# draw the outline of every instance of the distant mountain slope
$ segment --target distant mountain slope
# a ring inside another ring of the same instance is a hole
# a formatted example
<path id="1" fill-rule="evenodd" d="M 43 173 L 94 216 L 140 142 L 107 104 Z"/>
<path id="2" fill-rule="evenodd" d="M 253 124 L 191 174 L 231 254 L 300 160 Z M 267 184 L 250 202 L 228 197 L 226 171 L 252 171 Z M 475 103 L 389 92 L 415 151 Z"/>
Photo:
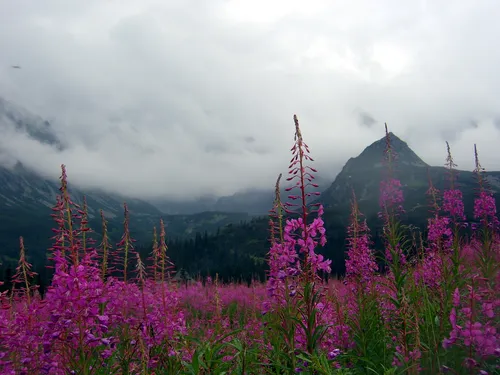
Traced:
<path id="1" fill-rule="evenodd" d="M 174 201 L 163 199 L 150 200 L 150 203 L 157 207 L 161 211 L 168 214 L 182 214 L 199 213 L 209 211 L 218 212 L 239 213 L 243 212 L 253 216 L 267 215 L 273 204 L 275 192 L 272 186 L 268 189 L 251 189 L 237 192 L 233 195 L 220 197 L 208 196 L 199 198 L 195 200 L 184 201 Z M 317 188 L 309 188 L 306 190 L 322 191 L 331 185 L 331 180 L 317 176 L 314 182 L 320 186 Z M 285 186 L 282 187 L 282 194 L 285 198 L 288 195 L 285 190 Z"/>
<path id="2" fill-rule="evenodd" d="M 375 215 L 379 208 L 378 203 L 381 181 L 384 176 L 383 154 L 385 147 L 385 136 L 367 147 L 359 156 L 349 159 L 330 187 L 324 191 L 320 199 L 326 208 L 342 212 L 348 210 L 353 189 L 360 204 L 360 208 L 366 211 L 365 215 Z M 441 190 L 447 188 L 449 183 L 448 170 L 444 167 L 430 166 L 411 150 L 408 144 L 390 132 L 391 144 L 397 155 L 397 160 L 395 164 L 395 177 L 399 178 L 402 184 L 405 200 L 405 206 L 409 213 L 422 210 L 426 214 L 428 199 L 426 192 L 429 187 L 429 177 L 434 186 Z M 477 188 L 477 182 L 474 173 L 470 171 L 457 171 L 457 185 L 463 192 L 467 207 L 470 208 L 474 194 Z M 485 172 L 485 177 L 492 189 L 496 192 L 500 191 L 500 172 Z"/>
<path id="3" fill-rule="evenodd" d="M 382 250 L 381 231 L 381 222 L 377 214 L 379 210 L 379 184 L 384 175 L 384 169 L 382 164 L 385 139 L 383 138 L 368 147 L 357 157 L 350 159 L 331 185 L 319 199 L 326 207 L 324 217 L 327 239 L 326 246 L 317 250 L 332 261 L 332 274 L 341 275 L 345 272 L 346 230 L 349 220 L 352 189 L 356 192 L 363 213 L 367 219 L 371 232 L 374 250 L 378 251 Z M 248 279 L 255 276 L 264 278 L 266 266 L 265 260 L 269 250 L 269 226 L 267 217 L 260 217 L 241 225 L 229 225 L 217 234 L 208 238 L 205 245 L 197 243 L 170 247 L 170 252 L 176 264 L 194 274 L 208 270 L 213 274 L 217 273 L 225 279 L 243 277 Z M 436 187 L 443 189 L 447 187 L 447 170 L 443 167 L 435 167 L 429 166 L 409 148 L 407 144 L 392 134 L 394 149 L 399 152 L 396 177 L 401 179 L 404 192 L 404 207 L 407 213 L 401 217 L 403 223 L 425 230 L 429 213 L 429 200 L 426 195 L 429 185 L 429 174 Z M 462 189 L 468 219 L 472 220 L 472 209 L 477 187 L 475 175 L 469 171 L 458 171 L 458 186 Z M 483 175 L 497 194 L 500 189 L 500 172 L 488 172 Z"/>
<path id="4" fill-rule="evenodd" d="M 19 163 L 14 169 L 0 168 L 0 255 L 15 254 L 19 236 L 25 237 L 25 242 L 27 246 L 39 252 L 49 244 L 48 238 L 52 235 L 51 229 L 54 225 L 53 221 L 50 216 L 58 193 L 59 186 L 58 182 L 45 179 L 26 169 Z M 110 222 L 110 230 L 115 238 L 118 237 L 123 217 L 123 203 L 126 201 L 130 211 L 132 227 L 150 231 L 153 226 L 158 224 L 161 212 L 148 203 L 142 201 L 96 191 L 82 190 L 72 186 L 70 181 L 69 189 L 72 200 L 76 203 L 82 205 L 84 195 L 86 196 L 91 226 L 98 231 L 100 227 L 100 209 L 102 209 L 106 217 Z"/>
<path id="5" fill-rule="evenodd" d="M 60 184 L 56 181 L 45 179 L 41 177 L 34 172 L 24 168 L 21 164 L 17 164 L 15 168 L 11 169 L 5 168 L 0 168 L 0 207 L 22 208 L 36 211 L 42 209 L 47 209 L 54 206 L 56 197 L 59 193 Z M 89 216 L 92 218 L 100 216 L 99 211 L 101 208 L 107 218 L 112 219 L 123 216 L 123 204 L 125 200 L 131 213 L 140 217 L 158 217 L 162 214 L 158 209 L 146 202 L 136 199 L 127 198 L 116 194 L 111 194 L 95 190 L 82 190 L 72 186 L 69 181 L 69 190 L 74 202 L 81 205 L 85 194 L 89 210 Z"/>
<path id="6" fill-rule="evenodd" d="M 18 164 L 14 170 L 0 167 L 0 258 L 5 257 L 12 258 L 16 257 L 19 236 L 25 237 L 25 245 L 38 253 L 44 251 L 50 244 L 49 238 L 52 234 L 51 229 L 54 225 L 50 215 L 55 204 L 59 186 L 58 182 L 42 178 Z M 69 185 L 70 196 L 75 203 L 82 205 L 84 196 L 86 197 L 91 228 L 100 233 L 101 224 L 100 219 L 101 208 L 109 222 L 108 227 L 111 239 L 117 243 L 123 231 L 123 203 L 126 202 L 130 213 L 130 229 L 133 237 L 138 241 L 138 245 L 148 245 L 152 238 L 152 231 L 154 226 L 159 226 L 159 220 L 163 216 L 169 237 L 188 237 L 193 236 L 198 232 L 216 232 L 219 228 L 231 223 L 238 223 L 250 219 L 247 213 L 238 213 L 207 212 L 189 215 L 168 215 L 164 214 L 151 204 L 141 200 L 94 190 L 83 190 L 73 186 L 70 180 Z"/>
<path id="7" fill-rule="evenodd" d="M 47 179 L 17 162 L 12 165 L 0 165 L 0 261 L 16 259 L 18 250 L 19 236 L 24 236 L 26 247 L 34 254 L 43 254 L 51 242 L 49 238 L 53 235 L 51 229 L 54 225 L 50 215 L 55 204 L 60 185 L 59 181 Z M 108 227 L 111 239 L 116 242 L 121 236 L 123 228 L 123 203 L 126 202 L 130 213 L 130 227 L 133 237 L 138 240 L 138 244 L 147 245 L 151 242 L 153 226 L 158 226 L 160 217 L 164 217 L 169 237 L 193 236 L 198 232 L 215 232 L 219 227 L 232 223 L 238 223 L 249 218 L 247 214 L 235 212 L 229 213 L 212 212 L 193 215 L 167 215 L 150 203 L 143 200 L 127 197 L 94 189 L 82 189 L 71 184 L 71 174 L 69 180 L 69 189 L 73 202 L 82 205 L 84 195 L 87 201 L 91 228 L 99 232 L 101 227 L 100 212 L 101 208 L 109 222 Z M 49 123 L 19 106 L 0 98 L 0 132 L 18 132 L 38 142 L 47 144 L 62 152 L 66 147 Z M 0 143 L 0 155 L 6 156 L 6 150 L 2 149 Z"/>
<path id="8" fill-rule="evenodd" d="M 55 204 L 60 185 L 59 181 L 45 178 L 18 162 L 14 165 L 0 166 L 0 231 L 2 235 L 0 243 L 11 248 L 13 238 L 20 236 L 26 236 L 28 245 L 37 246 L 29 243 L 30 230 L 36 231 L 51 224 L 51 209 Z M 102 209 L 107 219 L 119 223 L 123 217 L 123 203 L 126 201 L 135 224 L 142 228 L 156 225 L 162 213 L 156 208 L 147 202 L 97 190 L 83 190 L 71 184 L 71 176 L 69 176 L 69 188 L 71 196 L 75 203 L 82 204 L 84 195 L 86 196 L 90 220 L 95 224 L 99 224 L 95 229 L 100 228 L 100 208 Z M 23 108 L 0 97 L 0 131 L 23 133 L 26 137 L 41 143 L 47 144 L 60 151 L 66 147 L 49 123 Z M 36 219 L 37 226 L 33 228 L 29 225 L 31 219 Z M 6 150 L 2 149 L 0 144 L 0 153 L 6 154 Z M 50 230 L 46 233 L 47 237 L 51 236 Z"/>

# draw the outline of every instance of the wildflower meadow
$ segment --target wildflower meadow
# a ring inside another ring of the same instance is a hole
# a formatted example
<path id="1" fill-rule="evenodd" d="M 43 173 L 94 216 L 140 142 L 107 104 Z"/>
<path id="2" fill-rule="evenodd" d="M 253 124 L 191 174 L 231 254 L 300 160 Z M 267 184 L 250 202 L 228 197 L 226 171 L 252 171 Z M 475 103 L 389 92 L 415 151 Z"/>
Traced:
<path id="1" fill-rule="evenodd" d="M 152 254 L 144 260 L 136 250 L 128 227 L 129 213 L 125 204 L 124 230 L 122 240 L 115 245 L 109 240 L 105 215 L 101 212 L 102 228 L 89 228 L 87 208 L 73 203 L 68 193 L 66 170 L 62 165 L 61 188 L 53 209 L 53 246 L 48 251 L 53 274 L 51 283 L 42 297 L 33 282 L 35 278 L 21 236 L 19 259 L 11 289 L 0 294 L 0 374 L 76 374 L 81 375 L 114 374 L 148 375 L 203 374 L 212 375 L 239 374 L 500 374 L 500 227 L 493 194 L 489 188 L 475 151 L 477 190 L 472 218 L 465 218 L 463 197 L 456 182 L 457 171 L 448 145 L 448 188 L 439 192 L 430 180 L 428 190 L 429 216 L 426 229 L 418 234 L 400 220 L 404 210 L 403 188 L 395 172 L 397 158 L 386 127 L 383 176 L 380 186 L 379 219 L 383 226 L 384 249 L 374 249 L 370 232 L 353 191 L 346 257 L 346 276 L 340 280 L 328 278 L 331 262 L 316 251 L 326 243 L 322 206 L 308 187 L 315 187 L 313 161 L 295 115 L 295 136 L 287 181 L 292 182 L 288 197 L 280 197 L 281 175 L 276 182 L 276 198 L 269 217 L 268 277 L 265 283 L 255 281 L 250 284 L 222 283 L 217 277 L 201 279 L 189 284 L 177 283 L 172 276 L 176 266 L 169 259 L 166 228 L 162 220 L 154 231 Z"/>

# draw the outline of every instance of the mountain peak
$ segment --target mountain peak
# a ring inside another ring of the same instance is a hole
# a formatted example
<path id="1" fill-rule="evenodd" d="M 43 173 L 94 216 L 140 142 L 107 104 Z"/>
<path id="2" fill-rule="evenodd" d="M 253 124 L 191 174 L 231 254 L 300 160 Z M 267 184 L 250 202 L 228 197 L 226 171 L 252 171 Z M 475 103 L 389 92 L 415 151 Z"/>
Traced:
<path id="1" fill-rule="evenodd" d="M 391 145 L 395 151 L 399 148 L 400 149 L 409 148 L 408 144 L 392 132 L 389 132 L 388 134 Z M 375 147 L 378 148 L 382 147 L 382 151 L 385 149 L 386 145 L 386 136 L 383 136 L 383 137 L 373 143 L 366 148 L 371 148 Z"/>
<path id="2" fill-rule="evenodd" d="M 392 132 L 389 132 L 388 134 L 392 145 L 392 143 L 402 143 L 406 144 L 406 143 Z M 385 143 L 385 137 L 386 139 L 385 135 L 384 137 L 379 140 L 380 141 L 384 141 Z"/>
<path id="3" fill-rule="evenodd" d="M 359 200 L 370 201 L 375 200 L 378 193 L 379 183 L 382 176 L 382 169 L 385 168 L 383 160 L 386 147 L 386 138 L 385 136 L 367 147 L 356 157 L 350 158 L 336 178 L 334 182 L 322 195 L 322 200 L 326 207 L 330 207 L 350 201 L 352 192 L 351 188 L 354 189 Z M 426 168 L 428 165 L 409 147 L 407 143 L 391 132 L 388 134 L 391 143 L 391 147 L 397 156 L 395 166 L 396 170 L 404 177 L 405 183 L 413 178 L 424 176 L 423 181 L 424 186 L 426 183 Z"/>
<path id="4" fill-rule="evenodd" d="M 363 151 L 360 155 L 355 158 L 351 158 L 346 165 L 346 167 L 351 163 L 350 167 L 363 168 L 380 168 L 384 164 L 382 163 L 384 152 L 386 148 L 386 137 L 384 136 L 367 147 Z M 397 157 L 396 162 L 400 167 L 410 166 L 417 167 L 427 167 L 428 165 L 410 148 L 406 142 L 390 131 L 388 135 L 390 141 L 392 150 L 396 153 Z"/>

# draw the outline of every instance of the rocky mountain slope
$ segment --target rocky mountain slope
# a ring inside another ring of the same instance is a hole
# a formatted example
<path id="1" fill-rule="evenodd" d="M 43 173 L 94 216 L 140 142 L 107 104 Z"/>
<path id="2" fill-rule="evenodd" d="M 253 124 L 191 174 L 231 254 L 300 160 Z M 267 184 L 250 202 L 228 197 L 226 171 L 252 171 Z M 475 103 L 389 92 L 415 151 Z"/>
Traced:
<path id="1" fill-rule="evenodd" d="M 358 157 L 350 158 L 329 188 L 324 191 L 320 199 L 327 210 L 339 212 L 344 212 L 349 209 L 352 193 L 354 191 L 362 209 L 367 216 L 374 216 L 379 211 L 378 203 L 380 188 L 380 183 L 385 174 L 385 166 L 383 162 L 383 154 L 386 142 L 385 137 L 368 146 Z M 411 214 L 424 215 L 428 212 L 426 191 L 429 187 L 429 179 L 431 179 L 434 186 L 441 190 L 447 188 L 449 184 L 447 168 L 438 166 L 430 166 L 425 162 L 403 141 L 394 134 L 390 133 L 391 144 L 397 155 L 395 166 L 395 175 L 402 183 L 405 200 L 405 209 Z M 476 175 L 471 171 L 458 171 L 457 180 L 458 187 L 463 191 L 466 208 L 470 209 L 477 186 Z M 491 171 L 484 173 L 485 178 L 491 188 L 496 192 L 500 192 L 500 172 Z"/>

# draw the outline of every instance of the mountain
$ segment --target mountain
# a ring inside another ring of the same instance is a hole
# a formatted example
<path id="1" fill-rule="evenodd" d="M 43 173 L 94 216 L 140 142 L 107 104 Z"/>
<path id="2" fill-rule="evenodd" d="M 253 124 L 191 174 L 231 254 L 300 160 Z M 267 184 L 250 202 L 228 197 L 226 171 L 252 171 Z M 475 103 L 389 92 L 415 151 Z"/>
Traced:
<path id="1" fill-rule="evenodd" d="M 50 244 L 51 228 L 55 225 L 50 216 L 58 193 L 59 183 L 42 177 L 18 164 L 13 170 L 0 166 L 0 258 L 15 258 L 17 254 L 19 236 L 23 236 L 27 247 L 38 253 L 44 251 Z M 159 226 L 159 219 L 163 217 L 169 237 L 192 237 L 198 232 L 216 232 L 219 228 L 232 223 L 238 223 L 250 219 L 246 213 L 236 213 L 208 212 L 189 215 L 166 215 L 149 203 L 141 200 L 89 189 L 83 190 L 73 186 L 69 180 L 69 190 L 72 200 L 81 206 L 85 195 L 89 214 L 90 227 L 99 232 L 101 227 L 100 210 L 102 209 L 107 220 L 110 237 L 115 242 L 119 241 L 123 228 L 123 203 L 126 202 L 130 213 L 130 227 L 132 235 L 137 241 L 139 245 L 146 245 L 151 242 L 153 226 Z"/>
<path id="2" fill-rule="evenodd" d="M 324 191 L 320 199 L 326 209 L 334 210 L 341 212 L 348 210 L 350 205 L 353 189 L 362 210 L 368 216 L 375 216 L 379 208 L 378 203 L 380 182 L 385 176 L 385 166 L 383 162 L 383 155 L 386 145 L 386 139 L 384 137 L 365 148 L 358 157 L 350 158 L 329 188 Z M 449 175 L 446 167 L 430 166 L 425 162 L 403 141 L 394 134 L 389 132 L 392 148 L 396 154 L 396 158 L 394 176 L 401 180 L 405 201 L 405 207 L 408 212 L 418 215 L 428 213 L 428 198 L 425 193 L 429 187 L 429 179 L 431 179 L 434 186 L 442 191 L 449 186 Z M 472 200 L 477 188 L 476 175 L 471 171 L 457 171 L 457 186 L 462 190 L 466 203 L 466 208 L 471 209 Z M 500 172 L 484 172 L 485 179 L 494 192 L 500 192 Z"/>
<path id="3" fill-rule="evenodd" d="M 60 181 L 48 179 L 27 168 L 18 161 L 11 159 L 0 145 L 0 162 L 7 159 L 9 163 L 0 164 L 0 261 L 17 259 L 19 236 L 23 236 L 26 247 L 38 258 L 51 244 L 52 228 L 54 223 L 50 216 L 60 187 Z M 227 213 L 215 212 L 205 213 L 201 212 L 194 215 L 167 215 L 149 202 L 95 189 L 82 189 L 72 184 L 70 175 L 68 184 L 71 197 L 74 202 L 81 205 L 85 195 L 88 206 L 90 227 L 98 232 L 101 228 L 100 211 L 102 209 L 108 222 L 109 235 L 114 242 L 119 241 L 123 228 L 123 203 L 126 202 L 130 213 L 130 227 L 132 235 L 140 244 L 147 245 L 151 242 L 153 226 L 159 226 L 159 221 L 162 216 L 167 228 L 167 235 L 173 237 L 192 237 L 198 232 L 216 232 L 218 228 L 233 223 L 238 223 L 248 219 L 248 214 L 235 212 Z M 18 132 L 38 142 L 47 144 L 59 151 L 65 150 L 66 146 L 48 122 L 17 105 L 0 98 L 0 132 Z"/>
<path id="4" fill-rule="evenodd" d="M 371 144 L 357 157 L 349 159 L 334 181 L 319 198 L 326 208 L 323 216 L 327 238 L 326 246 L 317 251 L 332 260 L 332 274 L 341 275 L 345 272 L 344 261 L 346 246 L 346 228 L 349 223 L 350 207 L 353 188 L 356 193 L 360 208 L 367 219 L 371 231 L 374 249 L 378 252 L 382 249 L 381 222 L 377 214 L 379 210 L 379 184 L 384 175 L 383 156 L 385 137 Z M 213 275 L 217 273 L 223 280 L 240 279 L 249 280 L 254 277 L 264 280 L 266 267 L 265 261 L 269 248 L 269 229 L 268 218 L 258 217 L 240 225 L 229 225 L 216 234 L 190 243 L 173 244 L 168 248 L 175 264 L 192 274 Z M 401 216 L 402 222 L 425 231 L 429 210 L 428 190 L 430 177 L 436 187 L 442 190 L 448 187 L 446 168 L 430 166 L 411 150 L 409 146 L 394 134 L 390 134 L 393 148 L 399 155 L 394 176 L 401 180 L 403 186 L 405 214 Z M 468 220 L 472 219 L 473 200 L 477 191 L 477 183 L 474 173 L 467 171 L 458 171 L 457 185 L 462 190 Z M 500 172 L 489 172 L 484 174 L 486 181 L 497 194 L 500 190 Z"/>
<path id="5" fill-rule="evenodd" d="M 212 195 L 208 195 L 194 199 L 178 200 L 163 198 L 159 198 L 149 199 L 148 201 L 162 212 L 169 215 L 186 215 L 193 214 L 210 211 L 214 209 L 216 203 L 218 198 Z"/>
<path id="6" fill-rule="evenodd" d="M 24 236 L 27 246 L 38 247 L 41 242 L 45 247 L 49 238 L 52 234 L 50 229 L 53 225 L 50 215 L 55 204 L 60 184 L 58 180 L 51 180 L 43 177 L 36 172 L 25 167 L 18 161 L 5 165 L 0 165 L 0 238 L 1 254 L 6 255 L 15 252 L 19 236 Z M 97 224 L 96 229 L 100 227 L 100 209 L 102 209 L 107 219 L 111 221 L 110 225 L 111 229 L 118 229 L 119 224 L 123 217 L 123 203 L 127 201 L 134 224 L 142 228 L 150 228 L 157 223 L 162 213 L 149 203 L 136 199 L 131 199 L 115 194 L 111 194 L 96 190 L 82 190 L 72 185 L 70 179 L 69 188 L 71 196 L 75 203 L 82 204 L 84 194 L 88 204 L 89 218 L 92 224 Z M 22 133 L 27 137 L 40 143 L 47 144 L 59 151 L 65 150 L 66 146 L 49 122 L 21 107 L 0 97 L 0 131 Z M 6 151 L 0 147 L 0 154 L 6 155 Z"/>
<path id="7" fill-rule="evenodd" d="M 346 163 L 329 188 L 324 191 L 321 198 L 326 208 L 337 207 L 350 201 L 352 194 L 350 189 L 354 188 L 358 201 L 377 201 L 379 184 L 382 178 L 385 167 L 383 163 L 383 155 L 386 145 L 385 137 L 367 147 L 356 157 L 351 157 Z M 427 181 L 426 174 L 429 167 L 422 159 L 413 152 L 406 143 L 392 133 L 389 134 L 391 145 L 397 156 L 396 168 L 398 177 L 402 177 L 406 179 L 407 176 L 417 184 L 427 186 Z"/>
<path id="8" fill-rule="evenodd" d="M 26 246 L 39 253 L 50 244 L 49 238 L 52 234 L 51 228 L 55 225 L 50 216 L 56 201 L 59 185 L 57 181 L 48 180 L 25 168 L 19 163 L 12 169 L 0 167 L 0 255 L 12 257 L 16 256 L 19 235 L 24 237 Z M 157 224 L 161 213 L 153 206 L 148 203 L 102 192 L 88 190 L 84 191 L 74 187 L 69 182 L 69 191 L 73 201 L 78 204 L 82 205 L 84 194 L 87 200 L 90 224 L 95 229 L 100 229 L 100 214 L 98 210 L 102 209 L 106 217 L 110 222 L 110 230 L 113 237 L 117 238 L 123 218 L 123 202 L 127 200 L 133 225 L 143 230 Z"/>
<path id="9" fill-rule="evenodd" d="M 266 215 L 271 207 L 274 199 L 274 190 L 272 185 L 267 189 L 249 189 L 237 192 L 232 195 L 219 197 L 209 195 L 187 200 L 175 200 L 159 198 L 148 200 L 149 204 L 157 208 L 162 214 L 173 215 L 180 215 L 201 214 L 207 212 L 225 212 L 233 214 L 239 214 L 238 218 L 241 218 L 242 213 L 252 216 Z M 41 143 L 47 144 L 60 151 L 67 149 L 65 143 L 55 131 L 50 123 L 46 121 L 41 117 L 32 113 L 24 108 L 0 97 L 0 131 L 14 131 L 19 132 Z M 319 186 L 319 190 L 324 190 L 331 184 L 331 180 L 317 176 L 315 181 Z M 8 181 L 7 173 L 3 171 L 4 181 Z M 116 207 L 108 212 L 115 216 Z M 93 192 L 97 199 L 102 192 Z M 110 201 L 122 198 L 117 196 Z M 0 158 L 3 152 L 0 147 Z M 22 170 L 22 175 L 27 175 Z"/>
<path id="10" fill-rule="evenodd" d="M 195 200 L 183 201 L 175 201 L 162 199 L 150 200 L 149 202 L 163 212 L 169 214 L 190 214 L 208 212 L 246 213 L 251 216 L 258 216 L 267 215 L 273 204 L 275 192 L 271 186 L 269 189 L 249 189 L 236 192 L 232 195 L 219 197 L 211 196 L 207 196 L 201 197 Z M 308 188 L 307 191 L 323 191 L 332 184 L 330 179 L 323 178 L 320 176 L 316 176 L 314 182 L 320 187 L 316 188 Z M 289 195 L 284 189 L 292 184 L 288 183 L 282 187 L 281 192 L 283 197 Z"/>
<path id="11" fill-rule="evenodd" d="M 4 209 L 9 208 L 31 211 L 38 211 L 43 208 L 50 208 L 54 206 L 58 194 L 60 184 L 56 181 L 43 178 L 36 173 L 26 168 L 19 162 L 13 169 L 5 168 L 0 168 L 0 207 Z M 115 194 L 110 194 L 96 190 L 83 190 L 73 187 L 69 182 L 69 191 L 73 201 L 78 204 L 83 205 L 83 196 L 85 196 L 88 204 L 89 217 L 92 219 L 100 216 L 100 209 L 102 209 L 106 218 L 110 219 L 123 218 L 123 203 L 126 202 L 130 212 L 138 217 L 147 218 L 156 218 L 160 216 L 161 212 L 149 203 L 137 199 L 133 199 Z"/>

